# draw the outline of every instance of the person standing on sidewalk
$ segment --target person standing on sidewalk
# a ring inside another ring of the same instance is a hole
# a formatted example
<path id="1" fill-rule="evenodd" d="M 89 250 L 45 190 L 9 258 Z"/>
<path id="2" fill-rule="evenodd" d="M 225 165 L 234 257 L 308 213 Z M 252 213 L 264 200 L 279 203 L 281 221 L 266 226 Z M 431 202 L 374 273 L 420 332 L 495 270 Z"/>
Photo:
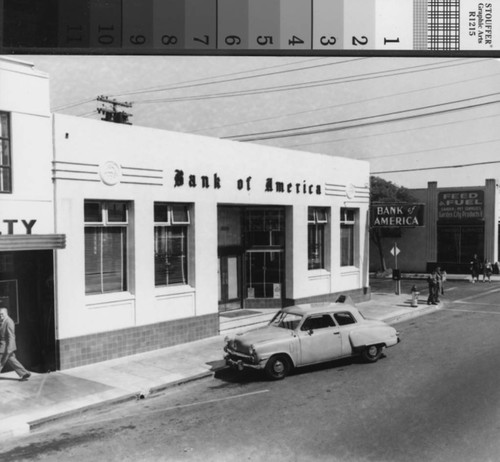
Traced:
<path id="1" fill-rule="evenodd" d="M 480 262 L 479 258 L 478 257 L 475 253 L 470 263 L 471 276 L 472 280 L 471 281 L 472 283 L 479 282 Z"/>
<path id="2" fill-rule="evenodd" d="M 493 267 L 491 262 L 486 258 L 485 258 L 483 266 L 483 283 L 486 282 L 486 277 L 489 283 L 490 281 L 491 283 L 491 276 L 493 271 Z"/>
<path id="3" fill-rule="evenodd" d="M 436 270 L 437 289 L 436 290 L 436 301 L 439 302 L 439 297 L 444 294 L 444 277 L 440 267 L 437 267 Z"/>
<path id="4" fill-rule="evenodd" d="M 429 295 L 428 296 L 427 303 L 428 305 L 432 304 L 437 305 L 438 278 L 437 275 L 436 268 L 433 272 L 429 274 L 427 278 Z"/>
<path id="5" fill-rule="evenodd" d="M 15 355 L 16 349 L 17 349 L 15 335 L 15 325 L 13 320 L 8 315 L 8 310 L 4 307 L 0 307 L 0 372 L 6 364 L 9 364 L 19 376 L 21 381 L 27 381 L 31 375 L 18 360 Z"/>

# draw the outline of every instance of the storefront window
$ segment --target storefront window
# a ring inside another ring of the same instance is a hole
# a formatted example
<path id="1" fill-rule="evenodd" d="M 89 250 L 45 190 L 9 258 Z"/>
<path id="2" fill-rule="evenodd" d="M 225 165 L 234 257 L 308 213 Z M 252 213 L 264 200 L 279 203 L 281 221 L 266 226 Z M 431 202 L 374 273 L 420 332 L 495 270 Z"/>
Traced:
<path id="1" fill-rule="evenodd" d="M 127 290 L 127 274 L 126 270 L 127 260 L 127 242 L 128 206 L 127 202 L 85 201 L 84 207 L 85 223 L 85 272 L 86 294 L 99 294 L 111 292 L 118 292 Z"/>
<path id="2" fill-rule="evenodd" d="M 328 221 L 327 218 L 327 209 L 310 207 L 308 209 L 308 270 L 321 269 L 325 267 L 324 260 L 324 242 L 325 228 Z"/>
<path id="3" fill-rule="evenodd" d="M 245 233 L 246 247 L 248 248 L 257 246 L 261 247 L 280 246 L 284 246 L 284 231 L 285 227 L 284 212 L 282 209 L 265 209 L 254 208 L 246 210 L 245 216 Z"/>
<path id="4" fill-rule="evenodd" d="M 155 286 L 165 286 L 177 284 L 188 284 L 188 270 L 187 266 L 188 254 L 188 247 L 187 243 L 188 229 L 190 223 L 189 206 L 182 204 L 155 203 L 154 209 L 155 225 L 154 234 L 155 256 Z"/>
<path id="5" fill-rule="evenodd" d="M 11 175 L 10 130 L 10 118 L 8 113 L 0 112 L 0 193 L 8 193 L 12 192 Z"/>
<path id="6" fill-rule="evenodd" d="M 355 233 L 354 233 L 356 221 L 355 222 L 356 214 L 354 209 L 341 208 L 341 266 L 354 266 Z"/>
<path id="7" fill-rule="evenodd" d="M 437 231 L 438 262 L 469 264 L 474 254 L 477 254 L 482 257 L 484 246 L 484 225 L 439 225 Z"/>

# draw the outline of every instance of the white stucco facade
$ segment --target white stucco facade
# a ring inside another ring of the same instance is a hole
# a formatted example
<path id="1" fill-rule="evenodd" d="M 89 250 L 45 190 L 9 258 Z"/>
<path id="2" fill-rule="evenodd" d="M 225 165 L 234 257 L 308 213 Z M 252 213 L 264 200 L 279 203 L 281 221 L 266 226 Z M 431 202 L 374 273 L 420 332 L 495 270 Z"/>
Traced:
<path id="1" fill-rule="evenodd" d="M 217 208 L 223 205 L 285 207 L 286 213 L 285 271 L 284 298 L 294 300 L 312 298 L 342 291 L 361 289 L 368 286 L 367 225 L 369 168 L 366 162 L 220 140 L 153 129 L 95 121 L 55 114 L 54 119 L 54 132 L 56 211 L 56 231 L 67 236 L 68 245 L 66 251 L 58 255 L 57 268 L 59 314 L 58 319 L 58 334 L 60 338 L 70 337 L 209 314 L 218 314 L 218 231 Z M 131 205 L 129 247 L 129 290 L 120 293 L 85 296 L 83 214 L 84 200 L 126 200 Z M 191 204 L 189 284 L 159 288 L 154 286 L 153 203 L 162 201 Z M 307 270 L 307 225 L 308 207 L 326 207 L 329 211 L 326 245 L 326 269 Z M 355 265 L 340 267 L 340 210 L 344 206 L 358 210 L 355 231 Z M 107 184 L 100 173 L 106 164 L 118 166 L 113 184 Z M 175 182 L 183 171 L 183 185 Z"/>

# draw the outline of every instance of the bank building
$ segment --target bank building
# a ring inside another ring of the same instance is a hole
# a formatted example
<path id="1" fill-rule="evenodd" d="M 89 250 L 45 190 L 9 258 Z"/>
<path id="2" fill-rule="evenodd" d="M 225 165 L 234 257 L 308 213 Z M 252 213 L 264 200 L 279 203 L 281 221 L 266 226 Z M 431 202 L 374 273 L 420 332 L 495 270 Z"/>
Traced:
<path id="1" fill-rule="evenodd" d="M 28 62 L 0 57 L 0 113 L 2 153 L 0 167 L 0 304 L 7 307 L 16 324 L 19 357 L 29 369 L 40 372 L 70 368 L 188 342 L 222 333 L 222 321 L 236 314 L 245 315 L 299 303 L 334 300 L 341 294 L 348 294 L 356 301 L 369 298 L 368 220 L 369 216 L 369 166 L 367 162 L 110 122 L 50 113 L 49 76 Z"/>

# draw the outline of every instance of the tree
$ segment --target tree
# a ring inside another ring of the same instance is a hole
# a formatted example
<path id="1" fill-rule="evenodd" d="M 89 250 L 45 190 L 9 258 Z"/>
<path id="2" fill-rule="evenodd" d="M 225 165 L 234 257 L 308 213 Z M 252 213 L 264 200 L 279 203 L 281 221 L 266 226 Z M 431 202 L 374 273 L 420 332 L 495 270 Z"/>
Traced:
<path id="1" fill-rule="evenodd" d="M 379 203 L 410 203 L 417 202 L 415 198 L 407 188 L 400 186 L 376 176 L 370 176 L 370 204 Z M 381 228 L 374 228 L 370 227 L 370 236 L 372 241 L 376 246 L 379 254 L 381 271 L 386 271 L 387 268 L 383 252 Z"/>

